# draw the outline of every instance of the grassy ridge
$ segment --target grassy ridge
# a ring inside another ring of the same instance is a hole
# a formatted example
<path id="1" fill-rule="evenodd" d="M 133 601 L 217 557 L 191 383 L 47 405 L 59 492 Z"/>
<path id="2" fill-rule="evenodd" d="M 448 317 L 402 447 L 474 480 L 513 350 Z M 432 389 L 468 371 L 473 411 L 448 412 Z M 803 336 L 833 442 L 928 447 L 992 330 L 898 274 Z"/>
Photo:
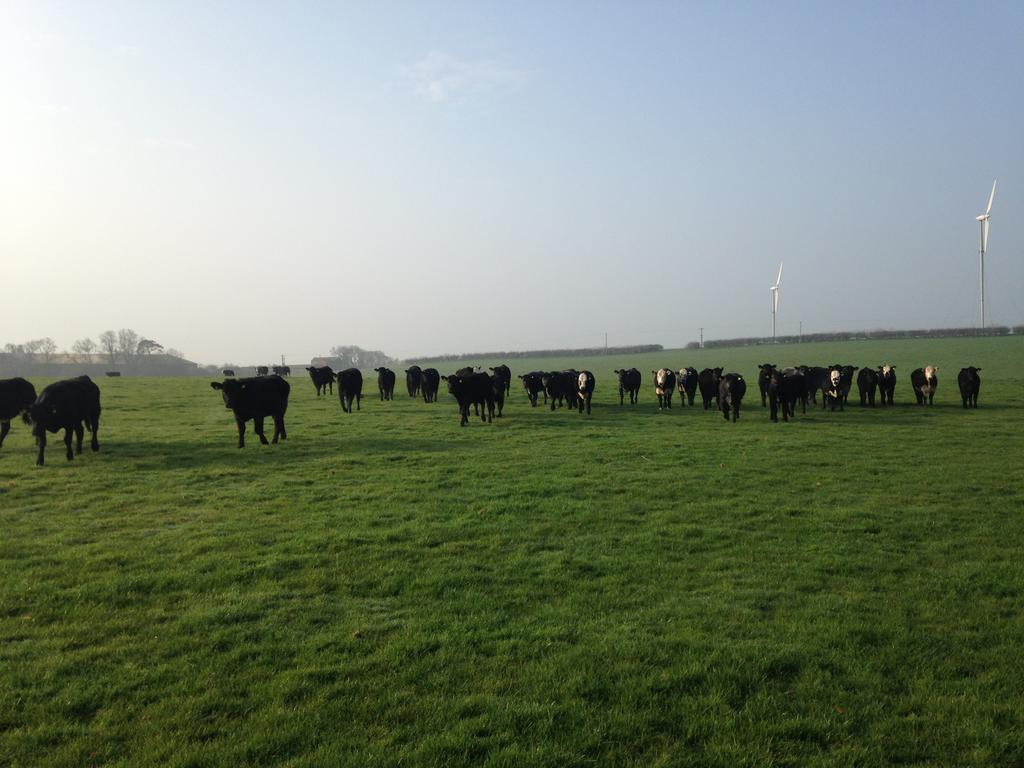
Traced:
<path id="1" fill-rule="evenodd" d="M 37 470 L 28 428 L 17 423 L 0 454 L 0 765 L 892 765 L 1010 765 L 1024 762 L 1020 664 L 1024 483 L 1019 338 L 835 344 L 661 353 L 624 359 L 518 361 L 512 372 L 572 365 L 599 375 L 593 417 L 530 408 L 516 387 L 500 423 L 459 428 L 454 404 L 366 398 L 356 415 L 341 414 L 336 398 L 316 398 L 308 379 L 294 378 L 286 444 L 236 450 L 231 416 L 204 380 L 103 380 L 102 451 L 65 464 L 59 446 Z M 770 424 L 754 393 L 736 426 L 696 408 L 657 413 L 648 382 L 640 406 L 619 408 L 612 369 L 721 365 L 753 377 L 756 362 L 897 364 L 897 403 L 910 403 L 909 371 L 927 362 L 941 366 L 936 406 L 810 413 L 790 425 Z M 954 375 L 967 363 L 983 367 L 982 409 L 961 410 Z"/>

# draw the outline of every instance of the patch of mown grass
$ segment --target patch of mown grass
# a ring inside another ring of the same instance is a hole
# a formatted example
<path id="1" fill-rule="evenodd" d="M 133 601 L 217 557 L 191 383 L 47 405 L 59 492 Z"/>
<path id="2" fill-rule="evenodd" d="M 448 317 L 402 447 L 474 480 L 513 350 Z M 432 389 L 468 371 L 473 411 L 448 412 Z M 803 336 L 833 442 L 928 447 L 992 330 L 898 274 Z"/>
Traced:
<path id="1" fill-rule="evenodd" d="M 1019 339 L 791 346 L 787 348 L 672 352 L 628 360 L 524 361 L 512 371 L 573 365 L 599 374 L 593 417 L 530 408 L 516 387 L 500 422 L 460 429 L 453 403 L 364 399 L 362 411 L 349 415 L 296 376 L 284 445 L 235 449 L 231 417 L 204 380 L 104 380 L 100 452 L 36 469 L 28 430 L 17 424 L 0 455 L 0 762 L 7 765 L 746 765 L 1011 765 L 1023 762 L 1020 650 L 1024 487 Z M 737 425 L 697 408 L 658 413 L 648 386 L 638 407 L 618 407 L 613 368 L 724 364 L 754 378 L 757 362 L 900 365 L 896 409 L 812 410 L 789 425 L 770 424 L 754 391 Z M 939 400 L 931 410 L 910 406 L 909 370 L 927 361 L 940 364 Z M 961 410 L 953 370 L 970 363 L 983 366 L 982 408 Z"/>

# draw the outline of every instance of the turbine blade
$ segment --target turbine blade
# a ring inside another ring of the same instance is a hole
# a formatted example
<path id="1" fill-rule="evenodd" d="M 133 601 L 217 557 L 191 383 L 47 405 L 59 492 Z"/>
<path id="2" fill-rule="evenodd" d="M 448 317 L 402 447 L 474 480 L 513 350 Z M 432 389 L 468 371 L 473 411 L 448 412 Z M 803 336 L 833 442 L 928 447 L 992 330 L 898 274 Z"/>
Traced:
<path id="1" fill-rule="evenodd" d="M 775 283 L 776 288 L 780 283 L 783 270 L 783 268 L 784 262 L 780 262 L 780 266 L 776 282 Z"/>
<path id="2" fill-rule="evenodd" d="M 986 215 L 990 213 L 992 206 L 994 198 L 996 187 L 996 180 L 994 180 L 993 185 L 988 203 L 986 210 Z"/>

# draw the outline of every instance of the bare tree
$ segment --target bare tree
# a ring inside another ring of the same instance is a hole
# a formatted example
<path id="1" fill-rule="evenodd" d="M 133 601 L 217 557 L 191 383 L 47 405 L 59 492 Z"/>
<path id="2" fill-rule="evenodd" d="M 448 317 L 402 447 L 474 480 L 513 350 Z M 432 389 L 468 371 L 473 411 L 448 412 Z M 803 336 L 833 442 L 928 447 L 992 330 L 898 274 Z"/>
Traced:
<path id="1" fill-rule="evenodd" d="M 92 355 L 96 348 L 95 342 L 90 338 L 84 338 L 75 341 L 72 347 L 72 351 L 77 357 L 79 363 L 92 363 Z"/>
<path id="2" fill-rule="evenodd" d="M 140 339 L 139 334 L 133 330 L 128 328 L 123 328 L 118 331 L 117 337 L 118 349 L 125 363 L 130 363 L 136 354 Z"/>
<path id="3" fill-rule="evenodd" d="M 51 363 L 58 348 L 56 342 L 50 337 L 46 337 L 40 340 L 39 352 L 42 358 L 44 363 Z"/>
<path id="4" fill-rule="evenodd" d="M 32 356 L 38 355 L 44 343 L 44 339 L 36 339 L 25 342 L 22 346 L 24 350 L 25 354 Z"/>
<path id="5" fill-rule="evenodd" d="M 100 334 L 99 339 L 100 346 L 108 357 L 108 361 L 112 365 L 116 364 L 118 349 L 118 335 L 112 330 L 107 330 Z"/>

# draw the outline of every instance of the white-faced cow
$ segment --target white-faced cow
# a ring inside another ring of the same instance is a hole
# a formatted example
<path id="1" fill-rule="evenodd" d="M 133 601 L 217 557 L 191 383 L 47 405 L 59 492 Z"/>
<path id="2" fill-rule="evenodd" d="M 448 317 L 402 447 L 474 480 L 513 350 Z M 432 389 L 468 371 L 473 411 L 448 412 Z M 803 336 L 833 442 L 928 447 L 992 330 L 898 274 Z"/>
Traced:
<path id="1" fill-rule="evenodd" d="M 406 376 L 406 381 L 409 397 L 415 397 L 419 395 L 422 382 L 422 370 L 418 365 L 414 365 L 405 370 Z"/>
<path id="2" fill-rule="evenodd" d="M 719 386 L 719 405 L 724 417 L 728 422 L 730 414 L 734 423 L 738 420 L 742 401 L 746 391 L 746 383 L 743 377 L 737 373 L 729 373 L 722 376 Z"/>
<path id="3" fill-rule="evenodd" d="M 232 410 L 235 417 L 238 433 L 238 448 L 244 448 L 245 423 L 251 419 L 254 423 L 254 430 L 263 445 L 267 445 L 268 441 L 264 433 L 264 421 L 267 416 L 272 418 L 274 425 L 273 443 L 286 439 L 284 417 L 287 409 L 290 385 L 279 375 L 261 377 L 234 379 L 226 379 L 222 382 L 211 382 L 211 388 L 221 391 L 226 408 Z"/>
<path id="4" fill-rule="evenodd" d="M 761 364 L 757 366 L 759 370 L 758 379 L 758 384 L 763 408 L 767 405 L 768 388 L 772 375 L 777 367 L 775 364 Z"/>
<path id="5" fill-rule="evenodd" d="M 537 371 L 519 375 L 531 406 L 537 407 L 539 395 L 543 394 L 545 404 L 547 401 L 547 395 L 544 382 L 544 373 Z"/>
<path id="6" fill-rule="evenodd" d="M 720 390 L 720 383 L 723 369 L 719 367 L 714 368 L 706 368 L 700 371 L 698 378 L 698 383 L 701 394 L 704 409 L 708 410 L 712 401 L 718 399 Z"/>
<path id="7" fill-rule="evenodd" d="M 911 374 L 911 383 L 918 405 L 932 405 L 934 396 L 938 385 L 937 372 L 938 368 L 934 366 L 926 366 L 922 368 L 915 369 Z"/>
<path id="8" fill-rule="evenodd" d="M 640 371 L 634 367 L 627 369 L 617 369 L 614 371 L 618 377 L 618 386 L 620 398 L 620 405 L 624 405 L 624 397 L 628 393 L 631 404 L 635 404 L 638 400 L 639 393 L 642 382 L 642 377 Z"/>
<path id="9" fill-rule="evenodd" d="M 844 410 L 844 406 L 841 386 L 842 372 L 838 367 L 833 366 L 829 370 L 828 377 L 829 375 L 828 383 L 823 392 L 823 406 L 828 405 L 833 413 L 838 403 L 840 410 Z"/>
<path id="10" fill-rule="evenodd" d="M 53 383 L 44 388 L 30 408 L 29 412 L 33 427 L 32 432 L 38 443 L 37 465 L 43 466 L 47 432 L 55 433 L 61 429 L 65 430 L 66 459 L 72 460 L 72 431 L 77 441 L 75 453 L 81 454 L 85 427 L 92 433 L 91 446 L 93 453 L 99 450 L 98 433 L 100 408 L 100 389 L 87 375 L 76 378 Z"/>
<path id="11" fill-rule="evenodd" d="M 659 410 L 666 409 L 671 409 L 671 402 L 676 384 L 676 377 L 675 373 L 672 369 L 662 368 L 652 372 L 654 377 L 655 387 L 655 392 L 658 402 Z"/>
<path id="12" fill-rule="evenodd" d="M 361 372 L 356 367 L 337 372 L 337 380 L 339 395 L 339 401 L 344 412 L 352 414 L 352 405 L 354 400 L 357 411 L 360 407 L 363 381 Z"/>
<path id="13" fill-rule="evenodd" d="M 699 375 L 696 369 L 692 367 L 687 367 L 679 370 L 677 377 L 677 384 L 680 396 L 681 404 L 686 405 L 693 406 L 695 396 L 698 386 Z"/>
<path id="14" fill-rule="evenodd" d="M 895 366 L 889 365 L 882 365 L 877 368 L 879 376 L 878 382 L 881 406 L 887 405 L 892 406 L 896 382 Z"/>
<path id="15" fill-rule="evenodd" d="M 393 400 L 394 389 L 396 379 L 395 372 L 385 367 L 380 367 L 373 370 L 378 373 L 378 388 L 381 401 L 388 401 Z"/>
<path id="16" fill-rule="evenodd" d="M 327 395 L 328 388 L 333 395 L 333 383 L 336 376 L 330 366 L 324 366 L 322 367 L 308 367 L 306 368 L 316 389 L 318 398 L 322 393 Z"/>
<path id="17" fill-rule="evenodd" d="M 981 368 L 970 366 L 961 369 L 958 375 L 958 383 L 963 403 L 963 408 L 977 408 L 981 381 L 979 374 Z M 2 442 L 2 437 L 0 437 L 0 442 Z"/>
<path id="18" fill-rule="evenodd" d="M 857 379 L 857 383 L 860 401 L 860 405 L 874 407 L 875 403 L 876 392 L 879 382 L 879 370 L 867 367 L 863 367 L 858 374 Z"/>
<path id="19" fill-rule="evenodd" d="M 27 424 L 31 423 L 29 410 L 37 398 L 36 390 L 32 384 L 24 379 L 19 377 L 0 381 L 0 448 L 10 430 L 10 421 L 20 414 L 23 421 Z"/>
<path id="20" fill-rule="evenodd" d="M 420 389 L 425 403 L 433 403 L 437 401 L 437 397 L 440 381 L 440 375 L 436 368 L 427 368 L 422 370 Z"/>
<path id="21" fill-rule="evenodd" d="M 591 403 L 596 384 L 596 380 L 594 375 L 591 371 L 583 370 L 577 376 L 577 400 L 579 413 L 583 413 L 585 408 L 587 414 L 591 415 Z"/>

